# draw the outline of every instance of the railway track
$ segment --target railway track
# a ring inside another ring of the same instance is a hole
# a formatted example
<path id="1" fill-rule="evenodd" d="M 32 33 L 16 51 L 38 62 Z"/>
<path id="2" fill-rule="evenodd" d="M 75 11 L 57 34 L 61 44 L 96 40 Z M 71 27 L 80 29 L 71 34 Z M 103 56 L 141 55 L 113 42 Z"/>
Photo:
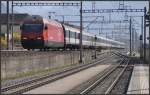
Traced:
<path id="1" fill-rule="evenodd" d="M 1 83 L 1 87 L 7 87 L 14 84 L 22 83 L 22 81 L 31 80 L 35 79 L 35 78 L 40 76 L 44 74 L 38 74 L 40 75 L 37 74 L 32 76 L 27 77 L 14 79 L 12 80 L 8 80 L 4 82 Z M 90 61 L 93 62 L 97 60 L 98 59 L 99 61 L 99 59 L 109 55 L 110 54 L 112 53 L 104 52 L 100 52 L 102 53 L 97 53 L 97 57 L 99 57 L 95 60 L 96 59 Z M 80 65 L 84 65 L 82 64 L 75 64 L 77 65 L 73 65 L 68 67 L 61 70 L 55 71 L 57 72 L 53 71 L 55 72 L 51 72 L 48 74 L 52 73 L 50 74 L 54 73 L 66 70 L 76 67 Z M 44 52 L 44 56 L 47 54 L 49 53 L 47 53 L 45 54 Z M 51 55 L 49 56 L 53 56 L 55 55 Z M 17 54 L 12 55 L 14 56 Z M 40 52 L 39 56 L 41 54 Z M 10 55 L 9 53 L 8 55 Z M 30 56 L 29 54 L 28 56 Z"/>
<path id="2" fill-rule="evenodd" d="M 100 78 L 99 78 L 88 86 L 88 87 L 83 89 L 80 93 L 81 94 L 110 94 L 110 93 L 115 86 L 116 84 L 119 80 L 122 75 L 125 71 L 128 66 L 129 62 L 129 59 L 127 58 L 123 58 L 123 60 L 116 66 L 114 66 L 102 74 Z"/>
<path id="3" fill-rule="evenodd" d="M 16 84 L 12 85 L 2 88 L 1 87 L 1 92 L 4 94 L 20 94 L 30 90 L 41 86 L 54 81 L 59 79 L 70 75 L 83 70 L 89 68 L 98 64 L 101 62 L 102 62 L 108 59 L 106 56 L 103 56 L 101 59 L 91 64 L 84 64 L 81 66 L 77 67 L 67 70 L 60 72 L 59 72 L 52 74 L 39 77 L 32 80 L 26 81 Z M 117 55 L 113 53 L 111 54 L 113 55 L 108 58 L 113 57 L 115 55 Z"/>

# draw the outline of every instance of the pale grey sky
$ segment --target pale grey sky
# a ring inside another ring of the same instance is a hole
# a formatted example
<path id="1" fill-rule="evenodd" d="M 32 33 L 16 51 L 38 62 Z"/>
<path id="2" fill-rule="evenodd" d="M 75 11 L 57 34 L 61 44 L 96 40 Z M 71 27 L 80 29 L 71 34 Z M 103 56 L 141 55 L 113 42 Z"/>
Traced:
<path id="1" fill-rule="evenodd" d="M 72 15 L 79 15 L 79 11 L 80 7 L 69 7 L 47 6 L 31 6 L 23 7 L 15 6 L 14 10 L 20 13 L 27 13 L 33 15 L 40 15 L 44 17 L 44 18 L 48 18 L 49 13 L 47 12 L 56 12 L 56 13 L 52 15 L 52 20 L 53 18 L 57 19 L 62 20 L 62 17 L 60 16 L 55 16 L 58 15 L 65 15 L 63 14 Z M 119 2 L 117 1 L 95 1 L 95 9 L 118 9 L 119 7 Z M 127 6 L 128 9 L 132 8 L 135 9 L 142 9 L 145 7 L 147 7 L 148 10 L 148 1 L 124 1 L 124 5 Z M 123 20 L 125 15 L 125 13 L 109 13 L 111 14 L 106 13 L 101 13 L 103 14 L 83 14 L 83 16 L 87 16 L 88 15 L 93 16 L 97 15 L 101 16 L 105 16 L 104 18 L 105 20 L 109 20 L 110 14 L 111 16 L 111 20 Z M 136 24 L 134 25 L 137 30 L 137 31 L 140 35 L 141 27 L 141 18 L 139 17 L 135 17 L 137 18 L 134 18 Z M 83 9 L 90 9 L 92 8 L 92 4 L 91 1 L 86 1 L 84 2 L 83 3 Z M 127 13 L 128 16 L 141 16 L 144 14 L 142 13 Z M 78 20 L 79 22 L 80 18 L 78 17 L 70 17 L 66 18 L 65 16 L 65 20 Z M 119 24 L 115 23 L 117 24 L 108 24 L 103 26 L 104 28 L 118 26 Z M 61 2 L 65 2 L 63 1 L 27 1 L 30 2 Z M 96 28 L 100 26 L 99 24 L 91 24 L 90 28 L 91 27 L 95 27 Z M 96 18 L 93 17 L 91 18 L 83 18 L 83 20 L 88 20 L 90 21 Z M 64 1 L 67 2 L 79 2 L 77 1 Z M 98 18 L 97 20 L 102 20 L 102 18 Z M 83 25 L 85 26 L 89 25 L 87 24 L 89 23 L 85 24 Z M 14 1 L 17 2 L 23 2 L 21 1 Z M 92 31 L 90 32 L 94 32 L 96 31 Z M 75 24 L 78 25 L 80 24 Z M 126 24 L 121 24 L 124 25 Z M 127 25 L 128 27 L 128 24 Z"/>

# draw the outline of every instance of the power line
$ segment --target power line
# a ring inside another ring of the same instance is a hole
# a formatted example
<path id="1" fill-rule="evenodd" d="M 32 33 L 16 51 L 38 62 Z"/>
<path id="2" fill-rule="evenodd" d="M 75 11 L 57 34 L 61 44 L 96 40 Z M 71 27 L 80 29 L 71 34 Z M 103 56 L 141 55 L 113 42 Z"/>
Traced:
<path id="1" fill-rule="evenodd" d="M 117 12 L 144 12 L 144 9 L 96 9 L 94 10 L 82 10 L 83 13 L 104 13 Z"/>
<path id="2" fill-rule="evenodd" d="M 80 6 L 80 3 L 29 3 L 25 2 L 27 3 L 13 3 L 13 6 Z"/>

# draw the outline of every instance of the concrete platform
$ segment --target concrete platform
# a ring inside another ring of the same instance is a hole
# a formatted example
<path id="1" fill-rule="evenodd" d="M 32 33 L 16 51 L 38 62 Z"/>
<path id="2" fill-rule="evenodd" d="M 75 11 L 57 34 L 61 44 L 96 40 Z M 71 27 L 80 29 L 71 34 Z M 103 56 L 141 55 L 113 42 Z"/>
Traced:
<path id="1" fill-rule="evenodd" d="M 127 94 L 149 94 L 149 65 L 145 64 L 135 64 L 132 74 L 131 79 L 129 84 L 129 88 L 128 89 Z"/>
<path id="2" fill-rule="evenodd" d="M 48 84 L 37 88 L 24 93 L 22 94 L 63 94 L 70 90 L 76 86 L 84 82 L 93 77 L 104 70 L 105 69 L 109 67 L 110 65 L 110 64 L 108 65 L 101 65 L 95 66 L 90 68 L 74 74 L 61 79 L 60 79 Z"/>

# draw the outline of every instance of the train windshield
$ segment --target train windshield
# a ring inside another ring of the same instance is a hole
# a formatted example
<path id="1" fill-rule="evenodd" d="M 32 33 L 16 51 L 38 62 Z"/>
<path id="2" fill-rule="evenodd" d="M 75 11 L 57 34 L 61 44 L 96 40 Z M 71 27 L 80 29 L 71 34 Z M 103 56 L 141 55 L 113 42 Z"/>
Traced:
<path id="1" fill-rule="evenodd" d="M 23 30 L 27 32 L 42 32 L 43 28 L 43 25 L 41 24 L 24 24 L 23 26 Z"/>

